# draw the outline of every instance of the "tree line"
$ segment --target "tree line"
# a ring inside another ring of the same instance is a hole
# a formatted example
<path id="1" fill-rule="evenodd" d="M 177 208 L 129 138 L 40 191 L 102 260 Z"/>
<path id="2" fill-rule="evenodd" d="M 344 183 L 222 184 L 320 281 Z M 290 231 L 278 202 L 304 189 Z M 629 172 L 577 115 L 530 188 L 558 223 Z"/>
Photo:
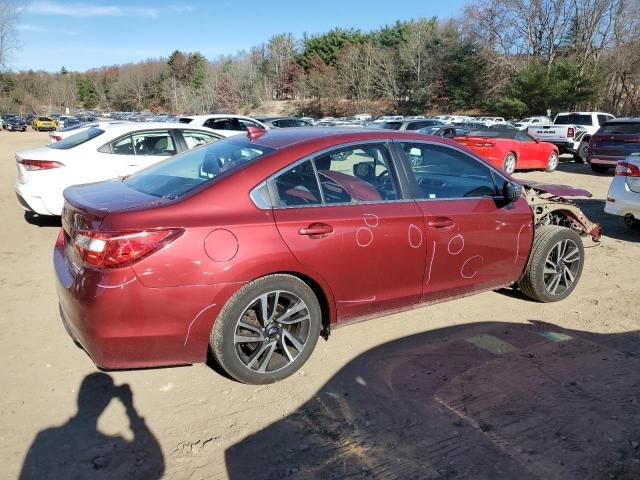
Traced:
<path id="1" fill-rule="evenodd" d="M 468 5 L 459 19 L 422 18 L 396 22 L 372 31 L 339 28 L 317 35 L 304 35 L 300 40 L 288 33 L 274 35 L 267 42 L 237 54 L 208 60 L 198 52 L 173 52 L 168 58 L 150 59 L 138 63 L 97 68 L 84 72 L 68 72 L 64 67 L 57 73 L 34 71 L 11 72 L 5 69 L 0 73 L 0 111 L 27 111 L 79 106 L 109 110 L 187 113 L 244 112 L 270 108 L 272 101 L 286 100 L 292 114 L 346 116 L 358 113 L 395 113 L 408 114 L 473 112 L 512 117 L 563 110 L 603 110 L 619 115 L 637 114 L 640 107 L 640 0 L 477 0 Z"/>

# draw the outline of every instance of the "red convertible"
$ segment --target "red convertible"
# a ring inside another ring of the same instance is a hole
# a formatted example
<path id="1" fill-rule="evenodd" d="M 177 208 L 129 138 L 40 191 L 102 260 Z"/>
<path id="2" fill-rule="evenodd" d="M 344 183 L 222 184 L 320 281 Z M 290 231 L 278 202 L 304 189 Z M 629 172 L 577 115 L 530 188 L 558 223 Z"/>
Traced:
<path id="1" fill-rule="evenodd" d="M 548 172 L 554 171 L 558 165 L 559 153 L 558 148 L 550 143 L 542 142 L 538 139 L 531 136 L 526 132 L 517 130 L 495 129 L 472 131 L 468 136 L 453 138 L 458 142 L 477 153 L 495 166 L 510 174 L 516 170 L 533 169 L 544 169 Z"/>

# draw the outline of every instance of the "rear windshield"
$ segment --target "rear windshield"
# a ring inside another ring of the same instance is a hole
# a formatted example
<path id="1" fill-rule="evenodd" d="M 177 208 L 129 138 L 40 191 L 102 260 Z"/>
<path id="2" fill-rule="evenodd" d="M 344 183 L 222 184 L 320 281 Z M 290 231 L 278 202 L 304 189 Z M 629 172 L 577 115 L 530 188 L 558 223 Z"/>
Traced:
<path id="1" fill-rule="evenodd" d="M 75 134 L 65 138 L 57 142 L 47 145 L 48 148 L 58 149 L 62 149 L 64 150 L 73 148 L 90 140 L 99 136 L 104 133 L 104 130 L 97 128 L 91 128 L 89 129 Z"/>
<path id="2" fill-rule="evenodd" d="M 553 124 L 560 125 L 575 125 L 592 126 L 593 124 L 591 115 L 570 114 L 568 115 L 558 115 L 555 120 Z"/>
<path id="3" fill-rule="evenodd" d="M 38 120 L 41 121 L 51 122 L 52 120 L 51 118 L 47 117 L 38 117 Z"/>
<path id="4" fill-rule="evenodd" d="M 606 134 L 613 135 L 617 134 L 626 135 L 633 134 L 637 135 L 640 134 L 640 122 L 630 122 L 628 123 L 616 122 L 614 123 L 607 123 L 602 126 L 597 133 L 600 134 Z"/>
<path id="5" fill-rule="evenodd" d="M 233 171 L 275 150 L 271 148 L 254 144 L 244 139 L 231 138 L 226 140 L 203 146 L 175 156 L 139 172 L 127 178 L 124 182 L 130 187 L 141 192 L 158 197 L 178 198 L 201 185 L 210 182 L 222 175 Z"/>

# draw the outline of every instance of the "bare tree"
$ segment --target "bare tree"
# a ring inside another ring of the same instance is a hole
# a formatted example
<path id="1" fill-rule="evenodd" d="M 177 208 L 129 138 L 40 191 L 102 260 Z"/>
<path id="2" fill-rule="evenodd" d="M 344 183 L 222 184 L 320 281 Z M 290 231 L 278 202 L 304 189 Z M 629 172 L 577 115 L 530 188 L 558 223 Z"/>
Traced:
<path id="1" fill-rule="evenodd" d="M 0 0 L 0 71 L 8 70 L 11 58 L 11 53 L 17 47 L 16 24 L 19 13 L 15 0 Z"/>

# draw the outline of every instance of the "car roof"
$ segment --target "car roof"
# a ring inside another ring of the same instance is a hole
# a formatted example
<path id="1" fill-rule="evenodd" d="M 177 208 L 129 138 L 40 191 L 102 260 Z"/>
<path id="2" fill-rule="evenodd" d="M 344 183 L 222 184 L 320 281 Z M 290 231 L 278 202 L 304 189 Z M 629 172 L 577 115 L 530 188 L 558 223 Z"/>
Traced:
<path id="1" fill-rule="evenodd" d="M 259 145 L 275 149 L 283 149 L 293 145 L 318 144 L 321 148 L 325 143 L 327 147 L 343 143 L 372 140 L 378 140 L 383 141 L 387 139 L 426 140 L 436 138 L 416 131 L 401 131 L 382 129 L 326 127 L 302 127 L 287 129 L 274 129 L 266 131 L 252 141 Z M 457 144 L 437 137 L 438 142 L 449 143 L 457 146 Z M 238 139 L 239 135 L 230 139 Z"/>
<path id="2" fill-rule="evenodd" d="M 159 129 L 166 130 L 166 129 L 197 130 L 214 133 L 211 129 L 198 125 L 170 122 L 125 122 L 118 124 L 112 124 L 108 127 L 109 132 L 126 133 L 131 131 L 144 130 L 155 130 Z"/>
<path id="3" fill-rule="evenodd" d="M 606 124 L 619 123 L 640 123 L 640 117 L 619 117 L 617 118 L 611 119 L 606 121 Z"/>
<path id="4" fill-rule="evenodd" d="M 188 115 L 182 116 L 179 118 L 200 119 L 223 118 L 232 118 L 251 119 L 255 117 L 249 117 L 249 116 L 233 114 L 204 114 L 200 115 Z"/>

